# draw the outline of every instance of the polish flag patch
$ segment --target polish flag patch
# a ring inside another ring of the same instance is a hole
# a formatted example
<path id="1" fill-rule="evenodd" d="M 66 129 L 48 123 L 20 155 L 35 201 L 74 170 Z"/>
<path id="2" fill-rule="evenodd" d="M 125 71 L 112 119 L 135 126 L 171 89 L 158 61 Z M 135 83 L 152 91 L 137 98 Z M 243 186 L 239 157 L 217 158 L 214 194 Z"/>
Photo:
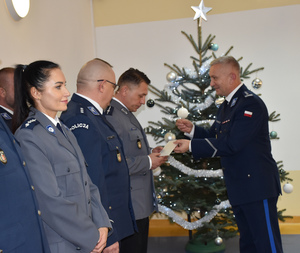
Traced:
<path id="1" fill-rule="evenodd" d="M 244 111 L 244 116 L 248 117 L 252 117 L 252 115 L 253 113 L 249 111 Z"/>

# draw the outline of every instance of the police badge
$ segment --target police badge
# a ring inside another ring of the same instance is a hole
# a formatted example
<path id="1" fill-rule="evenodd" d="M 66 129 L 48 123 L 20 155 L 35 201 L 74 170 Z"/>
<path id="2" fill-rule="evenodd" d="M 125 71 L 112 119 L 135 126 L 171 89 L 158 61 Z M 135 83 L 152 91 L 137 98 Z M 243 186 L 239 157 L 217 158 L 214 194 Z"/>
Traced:
<path id="1" fill-rule="evenodd" d="M 3 150 L 1 148 L 0 151 L 0 161 L 4 164 L 8 163 L 7 162 L 7 159 L 5 154 Z"/>

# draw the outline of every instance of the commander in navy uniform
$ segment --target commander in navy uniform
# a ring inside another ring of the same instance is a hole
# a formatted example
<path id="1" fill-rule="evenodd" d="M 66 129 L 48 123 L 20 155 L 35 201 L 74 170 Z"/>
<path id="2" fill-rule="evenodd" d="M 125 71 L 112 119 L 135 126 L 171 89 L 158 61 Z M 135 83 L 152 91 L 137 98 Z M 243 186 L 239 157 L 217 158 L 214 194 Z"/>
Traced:
<path id="1" fill-rule="evenodd" d="M 0 252 L 30 253 L 34 252 L 45 253 L 50 253 L 50 251 L 45 234 L 35 193 L 35 187 L 30 178 L 27 166 L 18 144 L 15 140 L 11 132 L 2 118 L 0 116 Z"/>
<path id="2" fill-rule="evenodd" d="M 228 195 L 237 223 L 240 234 L 240 253 L 282 252 L 281 238 L 279 229 L 276 204 L 281 190 L 278 169 L 271 153 L 271 146 L 269 137 L 268 120 L 269 119 L 267 109 L 263 101 L 256 95 L 249 90 L 240 82 L 240 65 L 232 56 L 224 56 L 212 61 L 210 70 L 211 86 L 216 90 L 216 94 L 227 98 L 220 107 L 214 123 L 209 130 L 199 127 L 194 127 L 192 123 L 185 119 L 177 120 L 176 125 L 182 131 L 190 134 L 193 140 L 177 140 L 178 147 L 175 148 L 175 152 L 185 152 L 190 150 L 195 159 L 220 156 L 222 165 L 224 169 L 224 177 L 227 188 Z"/>
<path id="3" fill-rule="evenodd" d="M 114 253 L 121 252 L 126 253 L 130 251 L 123 242 L 123 239 L 133 234 L 136 229 L 136 224 L 131 199 L 129 172 L 124 154 L 123 145 L 117 133 L 108 121 L 107 121 L 103 112 L 109 104 L 114 93 L 119 88 L 115 83 L 115 74 L 110 64 L 100 59 L 93 59 L 85 64 L 78 73 L 77 82 L 77 93 L 73 95 L 71 100 L 68 104 L 68 109 L 61 114 L 61 119 L 72 131 L 76 137 L 86 159 L 88 164 L 88 172 L 93 182 L 98 186 L 101 196 L 102 203 L 112 221 L 114 232 L 108 239 L 107 246 L 104 250 L 105 253 Z"/>
<path id="4" fill-rule="evenodd" d="M 15 69 L 10 67 L 5 67 L 7 68 L 2 68 L 0 71 L 0 114 L 4 121 L 8 126 L 11 130 L 11 125 L 13 113 L 14 101 L 14 73 Z"/>
<path id="5" fill-rule="evenodd" d="M 157 205 L 153 181 L 153 175 L 152 170 L 156 168 L 166 161 L 168 157 L 161 157 L 159 153 L 162 148 L 157 147 L 151 151 L 147 139 L 146 135 L 142 127 L 132 112 L 136 112 L 139 107 L 145 103 L 145 98 L 148 92 L 148 85 L 150 82 L 149 78 L 142 72 L 136 69 L 130 68 L 121 75 L 118 81 L 119 89 L 111 102 L 111 107 L 108 108 L 106 117 L 109 122 L 113 125 L 123 142 L 125 147 L 125 155 L 129 168 L 129 172 L 131 183 L 131 193 L 135 215 L 139 231 L 132 236 L 126 239 L 126 243 L 131 245 L 130 253 L 143 253 L 147 252 L 147 246 L 149 223 L 149 216 L 152 212 L 157 211 Z"/>

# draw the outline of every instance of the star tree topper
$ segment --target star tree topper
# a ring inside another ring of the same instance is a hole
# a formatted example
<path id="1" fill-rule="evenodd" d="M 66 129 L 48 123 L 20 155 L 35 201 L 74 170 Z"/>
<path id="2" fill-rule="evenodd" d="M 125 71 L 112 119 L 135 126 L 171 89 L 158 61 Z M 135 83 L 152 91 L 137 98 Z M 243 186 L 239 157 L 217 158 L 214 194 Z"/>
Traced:
<path id="1" fill-rule="evenodd" d="M 192 9 L 196 12 L 194 18 L 195 21 L 196 19 L 200 18 L 200 24 L 201 26 L 201 22 L 203 18 L 206 22 L 207 21 L 206 14 L 208 12 L 213 8 L 209 7 L 205 7 L 203 1 L 204 0 L 201 0 L 200 5 L 198 6 L 191 6 Z"/>

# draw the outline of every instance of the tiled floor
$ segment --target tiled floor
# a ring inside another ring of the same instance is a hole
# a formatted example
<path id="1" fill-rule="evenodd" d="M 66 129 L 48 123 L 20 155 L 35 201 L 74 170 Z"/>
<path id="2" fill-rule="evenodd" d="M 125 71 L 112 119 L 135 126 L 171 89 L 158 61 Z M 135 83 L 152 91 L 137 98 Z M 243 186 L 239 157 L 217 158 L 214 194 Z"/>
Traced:
<path id="1" fill-rule="evenodd" d="M 188 240 L 188 237 L 150 237 L 148 244 L 148 253 L 185 253 L 185 246 Z M 300 253 L 300 235 L 282 235 L 282 238 L 284 253 Z M 238 237 L 236 237 L 225 241 L 226 248 L 225 253 L 239 253 L 238 241 Z"/>

